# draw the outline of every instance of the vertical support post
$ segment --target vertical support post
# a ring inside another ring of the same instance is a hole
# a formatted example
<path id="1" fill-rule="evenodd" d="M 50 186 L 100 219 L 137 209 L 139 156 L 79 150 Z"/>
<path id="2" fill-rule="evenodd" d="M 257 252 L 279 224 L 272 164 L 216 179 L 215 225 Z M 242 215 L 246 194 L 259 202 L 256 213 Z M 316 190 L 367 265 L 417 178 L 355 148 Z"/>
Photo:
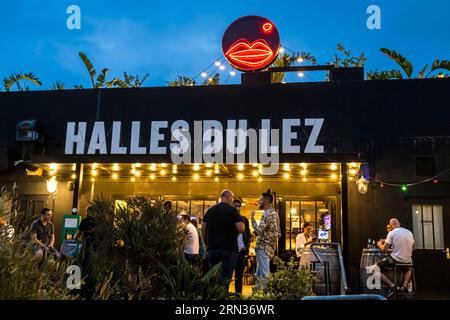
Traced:
<path id="1" fill-rule="evenodd" d="M 341 223 L 341 241 L 343 250 L 344 266 L 346 271 L 349 272 L 349 252 L 348 231 L 349 227 L 348 208 L 348 196 L 347 163 L 341 163 Z"/>
<path id="2" fill-rule="evenodd" d="M 78 213 L 78 207 L 79 193 L 81 188 L 83 172 L 83 164 L 79 163 L 76 163 L 76 168 L 75 172 L 76 176 L 74 184 L 73 196 L 72 207 L 72 214 L 74 214 Z"/>

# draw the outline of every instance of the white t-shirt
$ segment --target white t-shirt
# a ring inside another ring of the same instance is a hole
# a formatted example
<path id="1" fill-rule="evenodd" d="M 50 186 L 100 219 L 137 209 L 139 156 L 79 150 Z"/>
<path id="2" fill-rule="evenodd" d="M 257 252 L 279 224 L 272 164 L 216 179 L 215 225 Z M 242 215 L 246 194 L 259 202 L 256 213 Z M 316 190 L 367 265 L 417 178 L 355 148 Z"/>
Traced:
<path id="1" fill-rule="evenodd" d="M 414 238 L 412 232 L 402 227 L 398 227 L 388 233 L 386 240 L 386 243 L 390 244 L 392 251 L 391 256 L 396 260 L 403 263 L 410 263 L 411 261 L 412 254 L 414 242 Z"/>
<path id="2" fill-rule="evenodd" d="M 301 233 L 297 235 L 296 240 L 296 253 L 297 257 L 300 257 L 301 253 L 302 250 L 307 242 L 310 241 L 309 237 L 307 238 L 304 233 Z"/>
<path id="3" fill-rule="evenodd" d="M 188 233 L 184 249 L 184 253 L 191 254 L 195 254 L 195 255 L 199 254 L 199 241 L 198 232 L 195 226 L 192 223 L 188 223 L 186 227 Z"/>

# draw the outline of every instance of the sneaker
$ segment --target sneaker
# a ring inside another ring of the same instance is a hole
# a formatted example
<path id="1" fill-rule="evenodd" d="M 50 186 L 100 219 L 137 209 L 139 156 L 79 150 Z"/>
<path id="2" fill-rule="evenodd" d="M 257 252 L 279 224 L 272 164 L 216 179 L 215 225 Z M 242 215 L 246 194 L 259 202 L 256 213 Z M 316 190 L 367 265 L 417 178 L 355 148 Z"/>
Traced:
<path id="1" fill-rule="evenodd" d="M 389 287 L 385 295 L 385 297 L 389 299 L 390 298 L 393 296 L 396 290 L 396 288 L 394 287 Z"/>

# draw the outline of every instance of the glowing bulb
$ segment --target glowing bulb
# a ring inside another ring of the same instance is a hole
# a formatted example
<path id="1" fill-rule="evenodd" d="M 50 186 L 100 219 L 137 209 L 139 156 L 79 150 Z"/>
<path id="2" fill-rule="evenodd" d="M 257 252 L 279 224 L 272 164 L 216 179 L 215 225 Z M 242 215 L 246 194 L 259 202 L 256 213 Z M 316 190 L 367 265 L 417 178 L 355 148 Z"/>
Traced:
<path id="1" fill-rule="evenodd" d="M 57 169 L 57 164 L 53 163 L 50 164 L 50 169 L 51 171 L 55 171 L 56 173 Z"/>
<path id="2" fill-rule="evenodd" d="M 301 163 L 300 166 L 305 169 L 306 169 L 307 166 L 306 163 Z"/>
<path id="3" fill-rule="evenodd" d="M 116 162 L 113 166 L 113 171 L 119 171 L 119 166 Z"/>
<path id="4" fill-rule="evenodd" d="M 95 178 L 91 178 L 91 182 L 95 182 Z"/>
<path id="5" fill-rule="evenodd" d="M 198 171 L 200 168 L 199 164 L 195 163 L 197 164 L 194 164 L 194 171 Z"/>
<path id="6" fill-rule="evenodd" d="M 307 180 L 307 178 L 305 177 L 301 180 L 304 182 L 308 181 Z"/>
<path id="7" fill-rule="evenodd" d="M 283 176 L 285 179 L 289 179 L 290 177 L 289 173 L 284 173 Z"/>
<path id="8" fill-rule="evenodd" d="M 262 182 L 262 178 L 260 176 L 258 179 L 258 182 Z"/>
<path id="9" fill-rule="evenodd" d="M 113 173 L 112 176 L 112 178 L 116 180 L 117 178 L 118 180 L 118 174 L 117 173 Z"/>
<path id="10" fill-rule="evenodd" d="M 136 169 L 134 167 L 131 171 L 132 174 L 135 174 L 136 173 Z"/>
<path id="11" fill-rule="evenodd" d="M 71 177 L 72 179 L 76 179 L 76 174 L 72 174 Z"/>
<path id="12" fill-rule="evenodd" d="M 225 71 L 225 66 L 223 65 L 222 65 L 218 68 L 223 71 L 224 69 Z"/>
<path id="13" fill-rule="evenodd" d="M 408 187 L 405 185 L 402 185 L 401 189 L 404 193 L 405 192 L 408 190 Z"/>
<path id="14" fill-rule="evenodd" d="M 176 181 L 177 179 L 174 175 L 172 178 L 172 181 Z"/>
<path id="15" fill-rule="evenodd" d="M 239 173 L 237 176 L 238 179 L 241 180 L 245 177 L 244 176 L 242 173 Z"/>
<path id="16" fill-rule="evenodd" d="M 297 210 L 294 208 L 291 208 L 290 212 L 293 216 L 294 215 L 297 213 Z"/>
<path id="17" fill-rule="evenodd" d="M 199 180 L 199 176 L 197 173 L 193 175 L 193 179 L 195 180 Z"/>
<path id="18" fill-rule="evenodd" d="M 301 170 L 301 175 L 304 176 L 307 174 L 307 170 L 306 169 L 302 169 L 304 170 Z"/>
<path id="19" fill-rule="evenodd" d="M 166 174 L 166 170 L 161 170 L 160 173 L 161 176 L 165 176 Z"/>
<path id="20" fill-rule="evenodd" d="M 201 76 L 205 78 L 206 76 L 207 78 L 207 73 L 206 72 L 202 72 L 201 75 Z"/>
<path id="21" fill-rule="evenodd" d="M 72 167 L 72 171 L 75 171 L 76 169 L 76 164 L 73 164 Z"/>
<path id="22" fill-rule="evenodd" d="M 255 177 L 259 175 L 257 174 L 259 174 L 257 170 L 256 170 L 252 172 L 252 175 Z"/>
<path id="23" fill-rule="evenodd" d="M 177 173 L 177 169 L 175 168 L 173 168 L 172 171 L 173 174 L 176 174 Z"/>
<path id="24" fill-rule="evenodd" d="M 300 78 L 304 76 L 304 73 L 302 72 L 298 72 L 297 76 L 298 74 L 298 78 L 299 76 Z"/>
<path id="25" fill-rule="evenodd" d="M 235 71 L 231 71 L 229 72 L 230 76 L 235 76 L 236 74 L 236 72 Z"/>
<path id="26" fill-rule="evenodd" d="M 93 163 L 92 166 L 93 169 L 95 169 L 99 166 L 98 165 L 97 163 Z"/>
<path id="27" fill-rule="evenodd" d="M 241 163 L 239 163 L 238 166 L 238 170 L 242 171 L 243 169 L 244 171 L 244 165 Z"/>
<path id="28" fill-rule="evenodd" d="M 221 66 L 221 62 L 220 61 L 217 61 L 213 64 L 216 64 L 214 65 L 218 67 Z"/>
<path id="29" fill-rule="evenodd" d="M 93 177 L 94 175 L 94 177 L 98 175 L 96 174 L 98 174 L 96 170 L 92 170 L 91 173 Z"/>
<path id="30" fill-rule="evenodd" d="M 357 166 L 358 165 L 354 162 L 352 162 L 348 165 L 351 167 L 352 167 L 356 168 Z"/>
<path id="31" fill-rule="evenodd" d="M 215 177 L 214 181 L 217 182 L 219 181 L 219 178 L 217 177 Z"/>
<path id="32" fill-rule="evenodd" d="M 150 166 L 150 170 L 152 171 L 156 171 L 156 164 L 154 163 L 153 162 Z"/>
<path id="33" fill-rule="evenodd" d="M 165 163 L 161 163 L 161 167 L 164 168 L 168 167 L 167 166 L 167 164 Z"/>
<path id="34" fill-rule="evenodd" d="M 333 179 L 333 180 L 337 178 L 337 176 L 334 172 L 332 175 L 331 173 L 331 179 Z"/>
<path id="35" fill-rule="evenodd" d="M 214 165 L 211 163 L 206 163 L 206 167 L 209 168 L 210 168 Z"/>
<path id="36" fill-rule="evenodd" d="M 136 163 L 135 166 L 136 167 L 138 168 L 142 166 L 141 165 L 140 163 Z"/>
<path id="37" fill-rule="evenodd" d="M 336 170 L 337 169 L 337 165 L 334 163 L 332 163 L 330 167 L 332 171 L 333 170 Z"/>
<path id="38" fill-rule="evenodd" d="M 253 163 L 252 166 L 256 168 L 257 166 L 258 168 L 258 163 Z"/>
<path id="39" fill-rule="evenodd" d="M 136 171 L 135 174 L 136 177 L 140 177 L 141 175 L 141 171 Z"/>
<path id="40" fill-rule="evenodd" d="M 209 169 L 206 173 L 207 176 L 211 176 L 212 175 L 212 171 L 209 171 Z"/>
<path id="41" fill-rule="evenodd" d="M 154 175 L 156 174 L 150 174 L 150 179 L 153 180 L 154 180 L 156 176 Z"/>
<path id="42" fill-rule="evenodd" d="M 135 182 L 136 181 L 135 177 L 131 177 L 130 180 L 131 182 Z"/>
<path id="43" fill-rule="evenodd" d="M 287 163 L 285 163 L 283 167 L 285 171 L 290 171 L 290 165 Z"/>
<path id="44" fill-rule="evenodd" d="M 350 169 L 349 172 L 350 175 L 355 175 L 356 174 L 356 170 L 354 169 Z"/>
<path id="45" fill-rule="evenodd" d="M 279 52 L 282 53 L 286 50 L 282 47 L 280 47 Z"/>
<path id="46" fill-rule="evenodd" d="M 300 63 L 304 62 L 304 59 L 302 57 L 298 57 L 297 60 L 298 63 Z"/>
<path id="47" fill-rule="evenodd" d="M 215 169 L 214 172 L 215 174 L 219 174 L 220 173 L 219 169 Z"/>

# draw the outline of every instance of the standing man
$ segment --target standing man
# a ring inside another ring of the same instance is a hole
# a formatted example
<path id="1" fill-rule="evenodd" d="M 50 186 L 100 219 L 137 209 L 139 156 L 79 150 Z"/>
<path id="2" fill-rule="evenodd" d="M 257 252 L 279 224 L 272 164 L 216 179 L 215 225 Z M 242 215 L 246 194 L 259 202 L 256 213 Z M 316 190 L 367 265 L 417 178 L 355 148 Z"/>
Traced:
<path id="1" fill-rule="evenodd" d="M 199 263 L 199 239 L 198 232 L 195 226 L 191 222 L 191 217 L 186 211 L 182 210 L 179 215 L 182 224 L 186 232 L 186 237 L 184 247 L 184 254 L 186 259 L 190 264 L 195 265 Z"/>
<path id="2" fill-rule="evenodd" d="M 172 207 L 172 202 L 168 200 L 164 202 L 163 207 L 164 212 L 168 214 L 172 213 L 172 211 L 173 205 Z"/>
<path id="3" fill-rule="evenodd" d="M 412 232 L 407 229 L 401 227 L 398 219 L 393 218 L 388 222 L 392 229 L 388 234 L 386 240 L 382 240 L 378 241 L 377 245 L 382 251 L 386 251 L 392 248 L 392 253 L 387 257 L 378 262 L 377 264 L 381 271 L 393 266 L 398 263 L 412 263 L 412 254 L 415 244 Z M 381 280 L 389 286 L 389 289 L 385 297 L 391 297 L 394 293 L 396 284 L 391 281 L 385 274 L 380 272 Z M 400 291 L 405 291 L 411 278 L 412 273 L 411 268 L 407 267 L 404 274 L 402 287 L 399 288 Z"/>
<path id="4" fill-rule="evenodd" d="M 53 214 L 49 208 L 42 208 L 40 217 L 32 223 L 30 232 L 31 234 L 31 240 L 33 244 L 32 250 L 36 260 L 42 260 L 45 253 L 50 253 L 53 248 L 55 239 L 54 230 L 54 225 L 50 221 Z"/>
<path id="5" fill-rule="evenodd" d="M 234 198 L 234 193 L 226 188 L 221 194 L 219 203 L 208 209 L 205 215 L 202 226 L 202 232 L 203 238 L 207 247 L 207 252 L 209 263 L 211 267 L 222 262 L 221 279 L 228 291 L 229 286 L 236 263 L 238 254 L 237 235 L 245 231 L 245 226 L 238 211 L 232 205 Z"/>
<path id="6" fill-rule="evenodd" d="M 238 247 L 238 255 L 235 270 L 235 293 L 242 294 L 242 290 L 243 276 L 245 265 L 246 260 L 245 259 L 249 252 L 250 241 L 251 235 L 250 236 L 249 222 L 246 217 L 241 215 L 241 217 L 245 227 L 245 233 L 239 233 L 237 237 Z M 233 202 L 233 207 L 235 207 L 240 215 L 240 211 L 242 204 L 241 199 L 235 199 Z"/>
<path id="7" fill-rule="evenodd" d="M 95 216 L 96 214 L 93 207 L 90 204 L 86 209 L 86 217 L 82 220 L 80 224 L 77 232 L 74 238 L 75 240 L 79 240 L 83 235 L 83 239 L 85 242 L 86 246 L 90 247 L 94 244 L 96 239 L 95 235 L 95 231 L 96 223 Z"/>
<path id="8" fill-rule="evenodd" d="M 265 210 L 258 225 L 255 219 L 255 212 L 252 211 L 251 216 L 251 220 L 254 231 L 257 238 L 256 247 L 255 249 L 257 261 L 257 268 L 255 276 L 257 288 L 266 283 L 265 282 L 266 278 L 269 274 L 270 260 L 274 255 L 276 250 L 278 238 L 281 236 L 279 218 L 277 213 L 272 206 L 273 200 L 273 196 L 269 189 L 261 195 L 259 202 L 259 209 Z"/>

